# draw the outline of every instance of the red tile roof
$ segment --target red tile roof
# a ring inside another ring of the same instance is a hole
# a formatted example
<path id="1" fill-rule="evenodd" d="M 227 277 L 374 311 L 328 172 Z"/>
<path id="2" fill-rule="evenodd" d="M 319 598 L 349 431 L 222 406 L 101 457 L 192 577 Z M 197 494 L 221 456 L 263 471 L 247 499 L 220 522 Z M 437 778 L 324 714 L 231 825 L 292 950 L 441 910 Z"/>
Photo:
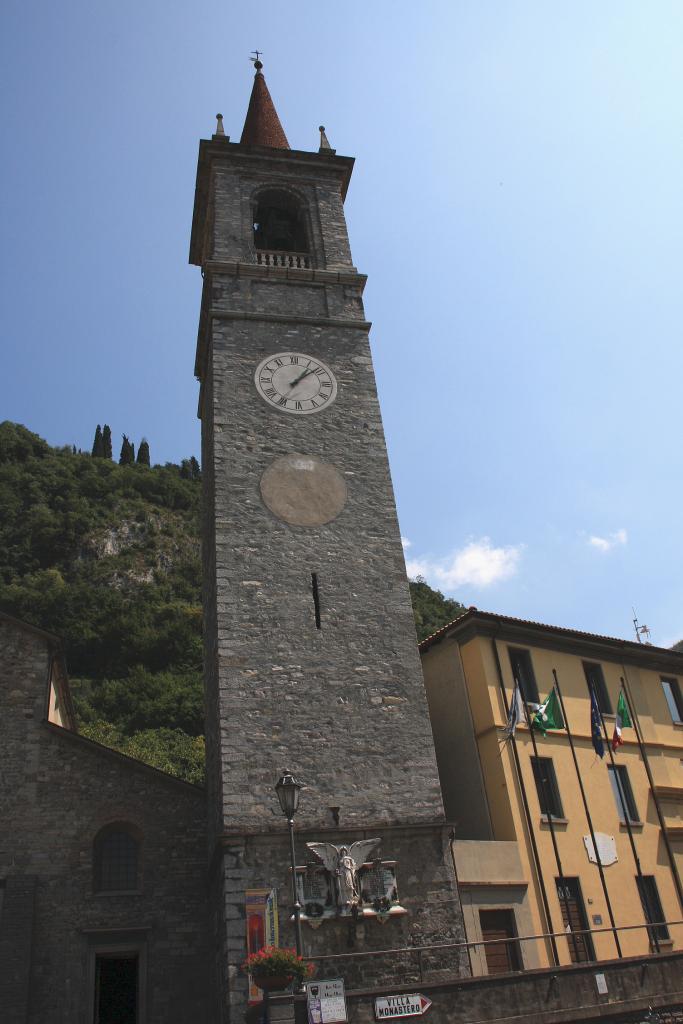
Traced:
<path id="1" fill-rule="evenodd" d="M 264 146 L 275 148 L 290 149 L 289 144 L 275 108 L 263 75 L 261 69 L 261 65 L 259 61 L 255 62 L 256 72 L 246 117 L 240 141 L 242 144 Z"/>

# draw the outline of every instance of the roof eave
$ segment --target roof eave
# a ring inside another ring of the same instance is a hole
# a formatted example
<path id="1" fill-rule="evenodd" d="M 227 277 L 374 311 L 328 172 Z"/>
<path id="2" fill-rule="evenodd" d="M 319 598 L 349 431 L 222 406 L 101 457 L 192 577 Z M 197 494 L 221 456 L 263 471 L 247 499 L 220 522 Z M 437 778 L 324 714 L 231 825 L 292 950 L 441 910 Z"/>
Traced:
<path id="1" fill-rule="evenodd" d="M 472 608 L 464 614 L 423 640 L 419 645 L 420 654 L 425 654 L 431 646 L 451 637 L 461 643 L 467 642 L 475 636 L 489 636 L 531 646 L 560 649 L 585 656 L 590 654 L 599 659 L 633 663 L 655 670 L 673 671 L 677 674 L 683 674 L 683 652 L 622 639 L 604 636 L 482 611 Z"/>

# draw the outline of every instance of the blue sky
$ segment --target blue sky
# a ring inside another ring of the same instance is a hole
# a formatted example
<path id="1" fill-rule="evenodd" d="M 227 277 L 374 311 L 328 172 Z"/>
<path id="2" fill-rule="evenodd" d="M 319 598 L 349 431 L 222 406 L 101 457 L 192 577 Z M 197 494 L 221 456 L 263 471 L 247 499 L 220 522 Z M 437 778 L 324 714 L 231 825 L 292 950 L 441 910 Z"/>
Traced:
<path id="1" fill-rule="evenodd" d="M 210 136 L 220 109 L 228 133 L 238 138 L 251 86 L 250 50 L 263 49 L 266 77 L 292 146 L 315 149 L 321 122 L 338 152 L 358 158 L 346 206 L 355 263 L 370 279 L 365 295 L 396 494 L 410 570 L 469 605 L 613 635 L 632 637 L 631 605 L 652 629 L 652 641 L 665 646 L 683 637 L 683 582 L 679 539 L 683 482 L 679 423 L 683 306 L 680 278 L 683 243 L 683 5 L 678 3 L 486 1 L 345 3 L 232 4 L 151 0 L 54 3 L 6 0 L 2 7 L 2 311 L 0 417 L 22 422 L 54 443 L 90 447 L 96 422 L 109 422 L 116 436 L 148 437 L 155 462 L 198 454 L 197 387 L 192 374 L 200 289 L 199 270 L 187 264 L 198 138 Z"/>

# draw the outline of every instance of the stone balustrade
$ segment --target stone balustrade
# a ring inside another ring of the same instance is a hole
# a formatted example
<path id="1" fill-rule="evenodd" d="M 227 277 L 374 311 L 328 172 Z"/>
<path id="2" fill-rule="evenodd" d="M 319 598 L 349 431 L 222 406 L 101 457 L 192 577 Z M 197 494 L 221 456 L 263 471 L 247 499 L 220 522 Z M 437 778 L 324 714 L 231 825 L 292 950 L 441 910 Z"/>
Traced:
<path id="1" fill-rule="evenodd" d="M 258 265 L 269 267 L 304 269 L 309 269 L 311 266 L 310 256 L 308 254 L 285 251 L 270 250 L 255 250 L 255 260 Z"/>

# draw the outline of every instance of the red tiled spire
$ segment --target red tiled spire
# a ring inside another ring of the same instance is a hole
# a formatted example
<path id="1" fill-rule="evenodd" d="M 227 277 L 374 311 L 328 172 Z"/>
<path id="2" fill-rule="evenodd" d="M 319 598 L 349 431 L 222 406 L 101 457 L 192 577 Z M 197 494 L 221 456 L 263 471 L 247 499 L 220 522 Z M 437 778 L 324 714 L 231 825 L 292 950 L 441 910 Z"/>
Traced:
<path id="1" fill-rule="evenodd" d="M 257 59 L 254 63 L 256 71 L 254 82 L 240 142 L 247 145 L 256 145 L 289 149 L 289 144 L 276 111 L 262 72 L 262 63 Z"/>

